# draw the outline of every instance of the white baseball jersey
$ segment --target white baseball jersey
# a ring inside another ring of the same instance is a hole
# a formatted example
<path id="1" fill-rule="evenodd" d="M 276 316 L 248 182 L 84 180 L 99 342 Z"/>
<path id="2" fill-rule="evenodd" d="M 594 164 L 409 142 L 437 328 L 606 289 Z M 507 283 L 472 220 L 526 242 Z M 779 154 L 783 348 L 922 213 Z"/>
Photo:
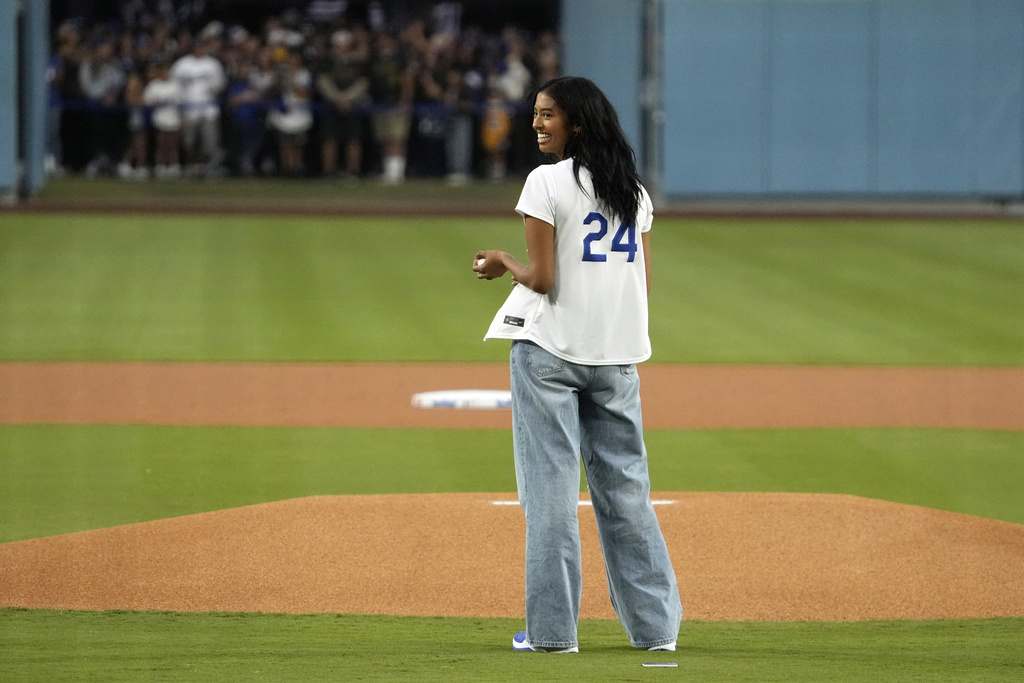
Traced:
<path id="1" fill-rule="evenodd" d="M 183 115 L 188 120 L 218 117 L 219 113 L 218 96 L 226 84 L 226 77 L 221 63 L 212 56 L 197 57 L 193 55 L 185 55 L 174 62 L 171 71 L 171 77 L 176 80 L 181 88 L 181 100 Z"/>
<path id="2" fill-rule="evenodd" d="M 146 86 L 143 93 L 143 103 L 152 108 L 151 122 L 155 128 L 162 131 L 176 131 L 181 129 L 181 116 L 179 106 L 181 98 L 181 90 L 177 81 L 170 80 L 152 80 Z"/>
<path id="3" fill-rule="evenodd" d="M 516 286 L 493 320 L 485 338 L 527 339 L 562 359 L 585 365 L 631 364 L 647 360 L 651 354 L 648 326 L 647 287 L 641 234 L 651 229 L 653 208 L 649 195 L 643 188 L 635 225 L 625 226 L 595 199 L 591 176 L 585 167 L 580 169 L 581 192 L 572 169 L 572 159 L 567 159 L 552 165 L 539 166 L 528 177 L 516 209 L 523 217 L 532 216 L 555 227 L 555 256 L 554 285 L 547 294 L 541 295 L 521 285 Z"/>

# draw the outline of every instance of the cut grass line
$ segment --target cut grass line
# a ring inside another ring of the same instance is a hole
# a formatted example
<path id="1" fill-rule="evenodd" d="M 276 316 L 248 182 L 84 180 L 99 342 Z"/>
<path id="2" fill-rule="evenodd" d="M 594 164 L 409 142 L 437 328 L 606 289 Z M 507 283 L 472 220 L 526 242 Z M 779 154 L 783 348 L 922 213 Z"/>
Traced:
<path id="1" fill-rule="evenodd" d="M 523 622 L 509 619 L 437 618 L 336 615 L 206 614 L 116 612 L 70 612 L 0 609 L 0 679 L 16 681 L 73 680 L 136 681 L 140 680 L 411 681 L 648 681 L 660 673 L 677 680 L 730 681 L 1018 681 L 1024 670 L 1024 619 L 826 623 L 684 622 L 677 653 L 648 653 L 631 649 L 620 625 L 614 621 L 585 621 L 580 624 L 580 655 L 554 656 L 511 652 L 511 637 Z M 654 672 L 641 666 L 650 661 L 677 662 L 679 669 Z"/>

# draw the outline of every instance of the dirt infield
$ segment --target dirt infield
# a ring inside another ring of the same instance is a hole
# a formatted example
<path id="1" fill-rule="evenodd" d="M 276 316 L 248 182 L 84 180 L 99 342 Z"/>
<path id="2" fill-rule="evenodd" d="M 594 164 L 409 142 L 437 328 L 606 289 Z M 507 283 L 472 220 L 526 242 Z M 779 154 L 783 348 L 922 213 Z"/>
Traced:
<path id="1" fill-rule="evenodd" d="M 329 612 L 522 617 L 523 515 L 508 494 L 453 494 L 449 495 L 314 497 L 0 545 L 0 605 L 55 608 Z M 826 620 L 1024 616 L 1024 526 L 857 497 L 804 494 L 655 494 L 689 619 Z M 504 389 L 509 384 L 505 365 L 350 364 L 0 363 L 0 423 L 63 423 L 508 428 L 509 412 L 421 410 L 409 406 L 412 393 L 444 389 Z M 738 367 L 645 365 L 641 369 L 647 428 L 949 426 L 994 429 L 1024 429 L 1024 369 Z M 592 514 L 585 506 L 580 516 L 585 558 L 584 617 L 612 617 Z"/>
<path id="2" fill-rule="evenodd" d="M 313 497 L 0 545 L 0 604 L 48 608 L 315 613 L 320 612 L 414 615 L 522 617 L 523 515 L 510 494 L 417 495 Z M 1024 552 L 1024 526 L 935 510 L 848 496 L 803 494 L 711 493 L 662 493 L 653 495 L 678 577 L 687 618 L 707 620 L 826 620 L 963 618 L 1024 615 L 1024 583 L 1019 572 Z M 584 557 L 583 618 L 612 618 L 592 509 L 581 506 L 580 520 Z"/>
<path id="3" fill-rule="evenodd" d="M 508 389 L 508 369 L 506 364 L 426 364 L 124 363 L 0 363 L 0 423 L 52 423 L 459 428 L 511 428 L 509 411 L 453 411 L 416 409 L 410 405 L 413 393 L 449 389 Z M 645 426 L 652 429 L 718 428 L 945 427 L 1024 430 L 1024 368 L 737 366 L 702 366 L 644 364 L 640 366 Z"/>

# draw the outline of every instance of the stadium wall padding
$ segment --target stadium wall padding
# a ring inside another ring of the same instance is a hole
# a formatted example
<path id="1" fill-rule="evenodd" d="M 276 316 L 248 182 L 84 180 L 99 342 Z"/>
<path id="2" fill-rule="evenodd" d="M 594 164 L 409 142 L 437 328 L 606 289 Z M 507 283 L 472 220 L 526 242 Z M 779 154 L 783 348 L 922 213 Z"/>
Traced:
<path id="1" fill-rule="evenodd" d="M 662 193 L 667 196 L 891 196 L 1018 197 L 1024 194 L 1024 4 L 1017 0 L 660 0 L 662 19 L 663 106 Z M 593 78 L 603 87 L 620 91 L 615 102 L 624 121 L 641 121 L 640 80 L 628 66 L 639 61 L 637 42 L 625 34 L 633 26 L 588 0 L 563 0 L 563 27 L 566 71 Z M 642 1 L 622 3 L 638 15 Z"/>
<path id="2" fill-rule="evenodd" d="M 41 188 L 45 180 L 44 159 L 47 112 L 46 89 L 46 70 L 49 57 L 49 2 L 16 2 L 12 0 L 0 0 L 0 199 L 13 199 L 20 193 L 32 193 Z"/>
<path id="3" fill-rule="evenodd" d="M 564 0 L 562 12 L 563 72 L 568 75 L 587 76 L 600 86 L 616 109 L 624 132 L 636 151 L 641 169 L 643 164 L 643 110 L 641 105 L 643 46 L 643 4 L 641 0 Z"/>
<path id="4" fill-rule="evenodd" d="M 17 174 L 17 92 L 16 12 L 13 0 L 0 0 L 0 200 L 14 196 L 16 192 Z"/>

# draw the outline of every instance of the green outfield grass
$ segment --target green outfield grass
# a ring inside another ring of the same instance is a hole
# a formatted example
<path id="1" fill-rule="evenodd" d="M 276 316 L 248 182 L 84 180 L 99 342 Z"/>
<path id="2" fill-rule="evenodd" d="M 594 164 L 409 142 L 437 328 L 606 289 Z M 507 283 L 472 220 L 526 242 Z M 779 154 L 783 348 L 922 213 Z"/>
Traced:
<path id="1" fill-rule="evenodd" d="M 443 683 L 493 681 L 727 681 L 820 683 L 826 681 L 1018 681 L 1024 670 L 1024 620 L 1012 619 L 930 622 L 794 623 L 739 623 L 687 622 L 676 653 L 642 653 L 629 648 L 617 621 L 583 621 L 580 626 L 581 655 L 563 656 L 512 653 L 509 643 L 520 622 L 506 619 L 455 619 L 392 617 L 73 612 L 0 610 L 0 679 L 14 681 L 95 680 L 130 683 L 153 680 L 208 681 L 437 681 Z M 643 662 L 676 662 L 677 669 L 642 668 Z"/>
<path id="2" fill-rule="evenodd" d="M 420 430 L 49 425 L 0 425 L 0 542 L 23 539 L 313 495 L 458 492 L 503 492 L 515 490 L 510 433 L 502 430 Z M 1019 492 L 1024 476 L 1024 432 L 917 429 L 872 430 L 744 430 L 648 431 L 647 438 L 653 489 L 660 491 L 736 491 L 837 493 L 863 496 L 1024 523 L 1024 501 Z"/>
<path id="3" fill-rule="evenodd" d="M 508 344 L 480 340 L 510 283 L 478 283 L 468 267 L 477 248 L 502 248 L 524 256 L 522 227 L 509 208 L 508 218 L 409 218 L 0 213 L 0 360 L 505 361 Z M 659 679 L 713 681 L 1017 681 L 1024 677 L 1024 618 L 958 621 L 772 624 L 685 622 L 678 653 L 647 655 L 630 650 L 617 622 L 589 621 L 581 624 L 581 656 L 561 658 L 512 654 L 508 642 L 521 620 L 142 613 L 0 609 L 0 680 L 209 681 L 253 680 L 640 681 Z M 660 220 L 656 221 L 651 333 L 658 362 L 1022 366 L 1024 362 L 1024 227 L 1020 222 L 844 220 Z M 412 492 L 513 491 L 511 438 L 505 431 L 243 428 L 70 425 L 0 425 L 0 543 L 310 495 Z M 653 488 L 663 491 L 762 491 L 846 493 L 1024 523 L 1024 432 L 933 429 L 648 431 Z M 48 185 L 41 200 L 213 203 L 218 200 L 270 206 L 286 193 L 294 203 L 334 203 L 330 183 L 104 184 L 72 180 Z M 349 188 L 337 202 L 383 201 L 400 207 L 451 201 L 437 184 L 410 184 L 385 196 L 375 184 Z M 519 187 L 475 185 L 463 201 L 484 208 L 496 201 L 512 206 Z M 643 669 L 641 661 L 678 661 L 679 669 Z"/>
<path id="4" fill-rule="evenodd" d="M 480 339 L 511 283 L 477 282 L 469 264 L 478 248 L 502 248 L 524 256 L 522 228 L 517 218 L 318 218 L 7 213 L 0 225 L 0 360 L 27 360 L 492 361 L 506 358 L 507 345 Z M 1024 225 L 1009 222 L 751 221 L 661 219 L 653 236 L 652 340 L 658 362 L 1017 365 L 1024 363 Z"/>

